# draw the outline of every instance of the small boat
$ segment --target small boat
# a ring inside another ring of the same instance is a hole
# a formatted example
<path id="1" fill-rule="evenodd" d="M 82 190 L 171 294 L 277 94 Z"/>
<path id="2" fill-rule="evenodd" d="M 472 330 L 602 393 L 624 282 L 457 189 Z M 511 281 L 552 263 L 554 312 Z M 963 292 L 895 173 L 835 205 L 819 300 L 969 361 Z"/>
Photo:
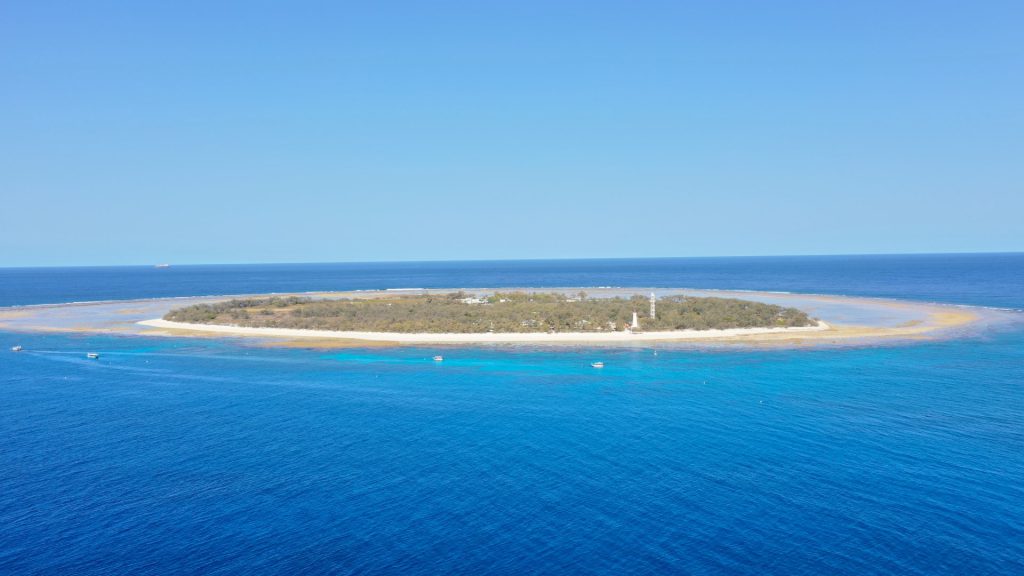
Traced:
<path id="1" fill-rule="evenodd" d="M 433 357 L 433 360 L 436 362 L 440 362 L 444 360 L 443 356 L 439 355 L 437 355 Z"/>
<path id="2" fill-rule="evenodd" d="M 15 345 L 17 346 L 13 346 L 11 349 L 12 352 L 19 352 L 23 350 L 23 347 L 19 345 Z"/>
<path id="3" fill-rule="evenodd" d="M 591 367 L 596 368 L 602 368 L 604 367 L 604 363 L 600 361 L 596 362 L 591 363 Z"/>
<path id="4" fill-rule="evenodd" d="M 100 355 L 94 352 L 90 352 L 86 354 L 86 355 L 88 359 L 98 359 Z"/>
<path id="5" fill-rule="evenodd" d="M 170 264 L 162 263 L 164 264 L 159 264 L 155 265 L 155 268 L 169 268 L 170 266 Z"/>

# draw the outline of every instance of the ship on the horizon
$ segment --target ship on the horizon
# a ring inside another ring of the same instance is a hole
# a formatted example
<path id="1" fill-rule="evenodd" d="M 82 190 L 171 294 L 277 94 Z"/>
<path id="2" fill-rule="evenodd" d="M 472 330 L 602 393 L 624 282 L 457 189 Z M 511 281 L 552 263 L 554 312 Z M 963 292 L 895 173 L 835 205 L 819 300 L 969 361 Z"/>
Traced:
<path id="1" fill-rule="evenodd" d="M 155 268 L 169 268 L 170 266 L 171 265 L 166 263 L 163 263 L 155 265 Z"/>

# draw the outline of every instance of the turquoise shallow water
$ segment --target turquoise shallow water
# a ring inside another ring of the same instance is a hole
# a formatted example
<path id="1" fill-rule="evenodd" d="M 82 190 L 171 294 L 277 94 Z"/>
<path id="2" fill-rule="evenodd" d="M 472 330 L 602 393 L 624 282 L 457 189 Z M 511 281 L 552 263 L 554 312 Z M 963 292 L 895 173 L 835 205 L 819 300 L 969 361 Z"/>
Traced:
<path id="1" fill-rule="evenodd" d="M 0 333 L 0 439 L 0 573 L 318 573 L 385 574 L 481 573 L 1024 574 L 1024 329 L 1017 323 L 992 328 L 973 338 L 911 345 L 811 351 L 519 349 L 483 348 L 446 349 L 444 363 L 433 363 L 429 349 L 319 351 L 257 348 L 228 341 L 47 334 Z M 1017 302 L 1024 292 L 970 299 L 985 286 L 960 287 L 963 303 Z M 956 301 L 957 281 L 947 280 L 947 301 Z M 896 270 L 892 281 L 922 292 Z M 7 342 L 25 345 L 23 353 L 7 353 Z M 97 362 L 83 357 L 90 349 L 103 351 Z M 608 363 L 602 371 L 588 367 L 595 358 Z"/>

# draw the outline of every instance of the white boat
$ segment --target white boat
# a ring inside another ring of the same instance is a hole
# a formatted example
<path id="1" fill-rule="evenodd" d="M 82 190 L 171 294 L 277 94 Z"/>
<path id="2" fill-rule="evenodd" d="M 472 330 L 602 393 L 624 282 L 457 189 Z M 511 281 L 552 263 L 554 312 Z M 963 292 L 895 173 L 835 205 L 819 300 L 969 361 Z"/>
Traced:
<path id="1" fill-rule="evenodd" d="M 155 268 L 169 268 L 170 266 L 170 264 L 169 264 L 163 263 L 165 264 L 159 264 L 155 265 Z"/>
<path id="2" fill-rule="evenodd" d="M 15 345 L 17 346 L 13 346 L 11 349 L 12 352 L 19 352 L 23 350 L 23 347 L 19 345 Z"/>
<path id="3" fill-rule="evenodd" d="M 99 358 L 99 354 L 94 352 L 90 352 L 85 356 L 90 359 L 97 359 Z"/>
<path id="4" fill-rule="evenodd" d="M 591 363 L 591 367 L 596 368 L 602 368 L 604 367 L 604 363 L 600 361 L 596 362 Z"/>
<path id="5" fill-rule="evenodd" d="M 437 355 L 433 357 L 433 360 L 436 362 L 440 362 L 444 360 L 443 356 L 439 355 Z"/>

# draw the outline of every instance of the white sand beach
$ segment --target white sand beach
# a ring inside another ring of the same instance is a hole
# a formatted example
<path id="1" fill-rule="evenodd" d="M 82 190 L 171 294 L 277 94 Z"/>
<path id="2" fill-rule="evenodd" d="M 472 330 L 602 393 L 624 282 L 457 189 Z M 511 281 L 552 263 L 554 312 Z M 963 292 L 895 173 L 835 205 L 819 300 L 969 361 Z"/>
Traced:
<path id="1" fill-rule="evenodd" d="M 699 330 L 659 331 L 633 333 L 627 331 L 603 332 L 525 333 L 410 333 L 339 331 L 233 326 L 174 322 L 161 319 L 152 319 L 138 322 L 145 327 L 215 333 L 224 335 L 290 338 L 322 338 L 410 344 L 471 344 L 494 343 L 614 343 L 703 340 L 770 334 L 780 334 L 822 331 L 831 328 L 824 322 L 820 320 L 816 326 L 775 328 L 746 328 Z"/>

